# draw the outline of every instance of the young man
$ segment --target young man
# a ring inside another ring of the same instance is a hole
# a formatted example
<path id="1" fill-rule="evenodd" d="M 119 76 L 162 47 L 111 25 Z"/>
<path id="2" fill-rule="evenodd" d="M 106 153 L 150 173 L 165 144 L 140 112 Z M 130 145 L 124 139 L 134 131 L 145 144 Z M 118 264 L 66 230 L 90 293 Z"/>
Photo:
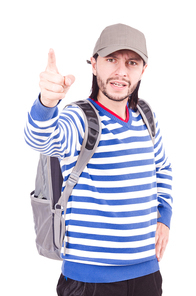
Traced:
<path id="1" fill-rule="evenodd" d="M 92 66 L 93 78 L 92 94 L 89 99 L 99 112 L 102 124 L 102 133 L 98 148 L 81 175 L 69 199 L 66 217 L 66 253 L 63 257 L 62 273 L 58 283 L 57 290 L 58 295 L 93 295 L 122 296 L 126 295 L 141 296 L 157 296 L 162 294 L 162 281 L 158 262 L 163 256 L 168 241 L 170 222 L 172 212 L 171 205 L 172 201 L 171 192 L 171 166 L 165 154 L 159 127 L 157 122 L 155 143 L 153 144 L 148 131 L 137 109 L 139 83 L 147 66 L 148 57 L 146 47 L 145 37 L 141 32 L 123 24 L 117 24 L 104 29 L 97 42 L 90 62 Z M 52 155 L 59 158 L 64 179 L 62 191 L 79 154 L 83 138 L 85 126 L 82 113 L 78 107 L 71 106 L 63 110 L 59 116 L 57 104 L 62 100 L 75 79 L 72 75 L 64 77 L 57 70 L 54 50 L 49 50 L 48 63 L 46 71 L 40 74 L 40 83 L 41 93 L 30 111 L 25 131 L 26 141 L 30 146 L 44 154 Z"/>

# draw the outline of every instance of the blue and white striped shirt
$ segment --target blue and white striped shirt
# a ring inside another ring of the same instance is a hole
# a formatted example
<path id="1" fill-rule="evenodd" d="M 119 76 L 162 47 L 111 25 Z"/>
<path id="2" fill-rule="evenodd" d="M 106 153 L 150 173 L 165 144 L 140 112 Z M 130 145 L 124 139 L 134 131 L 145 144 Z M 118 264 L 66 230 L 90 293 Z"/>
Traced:
<path id="1" fill-rule="evenodd" d="M 79 281 L 90 282 L 114 282 L 142 276 L 157 271 L 159 268 L 155 253 L 155 235 L 157 223 L 157 209 L 161 216 L 158 220 L 169 227 L 172 213 L 171 180 L 171 166 L 165 154 L 159 127 L 156 121 L 156 138 L 154 147 L 147 129 L 139 113 L 127 108 L 127 120 L 123 120 L 98 103 L 90 100 L 98 110 L 102 125 L 102 132 L 99 144 L 93 156 L 81 175 L 78 183 L 74 188 L 68 202 L 66 217 L 66 254 L 63 258 L 62 272 L 65 276 Z M 44 154 L 59 157 L 64 181 L 63 189 L 71 171 L 75 164 L 81 147 L 85 129 L 83 115 L 78 107 L 69 106 L 58 115 L 58 107 L 46 108 L 37 99 L 29 113 L 25 133 L 25 140 L 31 147 Z"/>

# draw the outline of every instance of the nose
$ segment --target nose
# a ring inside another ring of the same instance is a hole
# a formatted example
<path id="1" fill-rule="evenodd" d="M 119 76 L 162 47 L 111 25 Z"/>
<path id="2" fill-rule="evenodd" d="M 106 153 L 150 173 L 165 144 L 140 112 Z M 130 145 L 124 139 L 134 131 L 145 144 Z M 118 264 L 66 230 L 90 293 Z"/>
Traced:
<path id="1" fill-rule="evenodd" d="M 118 60 L 118 62 L 115 73 L 116 76 L 125 77 L 127 77 L 127 68 L 125 62 L 120 60 L 119 62 Z"/>

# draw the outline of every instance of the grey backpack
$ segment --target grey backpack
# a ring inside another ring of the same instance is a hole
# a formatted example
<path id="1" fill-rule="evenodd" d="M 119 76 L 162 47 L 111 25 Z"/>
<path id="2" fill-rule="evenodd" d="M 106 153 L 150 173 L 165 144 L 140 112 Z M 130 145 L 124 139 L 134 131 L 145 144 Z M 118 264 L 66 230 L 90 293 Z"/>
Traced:
<path id="1" fill-rule="evenodd" d="M 77 162 L 70 175 L 66 183 L 63 193 L 61 194 L 63 180 L 60 165 L 58 158 L 47 156 L 40 154 L 40 159 L 38 164 L 37 173 L 35 184 L 35 190 L 30 195 L 33 212 L 36 236 L 36 244 L 39 254 L 52 259 L 62 260 L 60 255 L 63 244 L 65 233 L 65 216 L 68 199 L 82 172 L 98 146 L 101 134 L 101 121 L 97 110 L 92 103 L 87 100 L 82 101 L 78 101 L 69 105 L 78 106 L 82 111 L 84 116 L 85 126 L 85 133 L 80 153 L 78 157 Z M 138 109 L 149 131 L 153 144 L 155 139 L 156 129 L 153 113 L 149 105 L 144 100 L 139 100 Z"/>

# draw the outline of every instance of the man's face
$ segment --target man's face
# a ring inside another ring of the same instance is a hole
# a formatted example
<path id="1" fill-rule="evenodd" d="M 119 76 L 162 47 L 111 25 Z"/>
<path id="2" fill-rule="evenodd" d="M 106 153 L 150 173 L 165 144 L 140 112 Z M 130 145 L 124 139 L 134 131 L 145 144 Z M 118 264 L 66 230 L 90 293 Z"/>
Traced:
<path id="1" fill-rule="evenodd" d="M 93 58 L 91 58 L 91 62 L 94 76 L 97 76 L 97 82 L 99 87 L 98 100 L 102 100 L 106 97 L 113 101 L 120 101 L 127 100 L 130 95 L 135 89 L 144 72 L 147 65 L 144 66 L 142 58 L 136 53 L 132 51 L 128 50 L 121 50 L 113 53 L 106 57 L 98 56 L 97 61 Z"/>

